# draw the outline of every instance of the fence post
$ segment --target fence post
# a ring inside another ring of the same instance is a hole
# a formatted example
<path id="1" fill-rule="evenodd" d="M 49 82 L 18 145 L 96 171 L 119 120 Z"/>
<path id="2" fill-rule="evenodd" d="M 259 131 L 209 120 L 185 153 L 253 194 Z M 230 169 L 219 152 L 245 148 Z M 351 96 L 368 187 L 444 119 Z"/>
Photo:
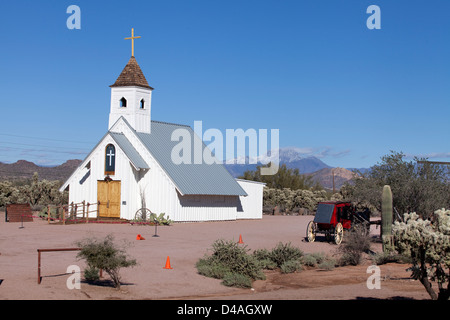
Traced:
<path id="1" fill-rule="evenodd" d="M 42 283 L 41 282 L 41 253 L 39 249 L 37 250 L 38 252 L 38 284 Z"/>
<path id="2" fill-rule="evenodd" d="M 48 205 L 47 208 L 48 219 L 46 220 L 48 220 L 48 224 L 50 224 L 50 216 L 51 212 L 50 209 L 50 205 Z"/>
<path id="3" fill-rule="evenodd" d="M 65 214 L 66 216 L 65 212 L 66 214 L 65 210 L 66 211 L 63 205 L 62 210 L 62 215 L 63 221 L 63 225 L 65 225 Z"/>
<path id="4" fill-rule="evenodd" d="M 82 201 L 83 209 L 83 221 L 85 218 L 85 200 Z"/>
<path id="5" fill-rule="evenodd" d="M 88 201 L 87 206 L 87 210 L 86 219 L 86 223 L 88 223 L 89 219 L 89 208 L 90 204 Z"/>

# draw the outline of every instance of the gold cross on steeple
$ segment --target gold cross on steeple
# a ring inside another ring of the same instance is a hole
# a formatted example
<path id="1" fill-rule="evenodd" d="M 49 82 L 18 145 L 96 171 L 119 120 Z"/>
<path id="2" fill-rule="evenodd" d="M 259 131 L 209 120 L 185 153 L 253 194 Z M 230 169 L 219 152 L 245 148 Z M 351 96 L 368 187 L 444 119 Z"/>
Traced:
<path id="1" fill-rule="evenodd" d="M 124 39 L 127 40 L 131 40 L 132 46 L 132 55 L 134 58 L 134 39 L 142 38 L 140 36 L 136 36 L 135 38 L 134 33 L 134 28 L 132 28 L 131 35 L 131 37 L 127 38 Z"/>

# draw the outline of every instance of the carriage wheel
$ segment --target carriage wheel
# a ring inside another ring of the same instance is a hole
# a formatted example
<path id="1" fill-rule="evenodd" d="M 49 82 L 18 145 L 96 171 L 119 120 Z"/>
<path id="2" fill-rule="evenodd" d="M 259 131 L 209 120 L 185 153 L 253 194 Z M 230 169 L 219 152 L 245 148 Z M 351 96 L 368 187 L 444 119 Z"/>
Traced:
<path id="1" fill-rule="evenodd" d="M 308 223 L 307 230 L 307 236 L 308 242 L 314 242 L 315 240 L 316 229 L 315 224 L 313 221 L 311 221 Z"/>
<path id="2" fill-rule="evenodd" d="M 337 245 L 338 245 L 342 242 L 343 236 L 343 227 L 341 223 L 338 223 L 335 228 L 334 233 L 334 240 Z"/>
<path id="3" fill-rule="evenodd" d="M 150 216 L 152 213 L 149 209 L 145 208 L 140 208 L 142 209 L 138 209 L 135 215 L 135 221 L 144 222 L 149 222 L 150 218 Z"/>

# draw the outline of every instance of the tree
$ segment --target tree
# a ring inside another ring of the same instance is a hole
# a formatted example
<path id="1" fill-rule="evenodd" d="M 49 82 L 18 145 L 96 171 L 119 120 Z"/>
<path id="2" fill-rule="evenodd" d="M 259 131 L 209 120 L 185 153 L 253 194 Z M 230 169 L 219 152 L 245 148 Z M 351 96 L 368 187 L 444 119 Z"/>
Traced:
<path id="1" fill-rule="evenodd" d="M 352 184 L 348 184 L 340 191 L 345 195 L 344 197 L 352 200 L 363 206 L 373 208 L 380 212 L 381 210 L 381 194 L 384 185 L 390 185 L 393 195 L 393 207 L 401 214 L 409 212 L 415 212 L 425 219 L 431 216 L 435 210 L 445 207 L 450 207 L 450 188 L 448 171 L 447 167 L 426 162 L 422 163 L 417 163 L 417 161 L 422 159 L 415 158 L 414 161 L 406 161 L 404 153 L 391 151 L 391 154 L 383 156 L 380 163 L 371 167 L 367 173 L 359 173 L 359 177 L 353 178 Z"/>
<path id="2" fill-rule="evenodd" d="M 312 176 L 308 175 L 300 174 L 299 169 L 288 168 L 286 164 L 282 164 L 279 168 L 278 172 L 273 175 L 261 175 L 260 170 L 261 166 L 257 166 L 257 168 L 254 172 L 249 170 L 244 172 L 243 176 L 238 177 L 240 178 L 253 181 L 264 182 L 268 188 L 273 188 L 277 189 L 290 188 L 291 190 L 306 189 L 320 190 L 324 189 L 318 183 L 314 182 Z M 266 166 L 270 166 L 270 162 L 269 164 Z"/>
<path id="3" fill-rule="evenodd" d="M 393 228 L 393 233 L 397 249 L 400 252 L 410 251 L 412 261 L 412 277 L 419 280 L 423 285 L 433 300 L 449 300 L 450 294 L 450 210 L 441 209 L 435 212 L 433 221 L 421 219 L 416 213 L 404 214 L 404 222 L 396 222 Z M 438 293 L 433 289 L 431 282 L 437 282 L 438 288 Z"/>
<path id="4" fill-rule="evenodd" d="M 129 259 L 125 252 L 124 248 L 120 248 L 114 243 L 114 239 L 112 235 L 109 235 L 103 239 L 87 238 L 76 243 L 81 249 L 77 257 L 85 259 L 88 266 L 87 270 L 103 269 L 112 279 L 115 288 L 120 289 L 120 282 L 121 278 L 119 273 L 121 268 L 131 267 L 137 264 L 135 259 Z"/>

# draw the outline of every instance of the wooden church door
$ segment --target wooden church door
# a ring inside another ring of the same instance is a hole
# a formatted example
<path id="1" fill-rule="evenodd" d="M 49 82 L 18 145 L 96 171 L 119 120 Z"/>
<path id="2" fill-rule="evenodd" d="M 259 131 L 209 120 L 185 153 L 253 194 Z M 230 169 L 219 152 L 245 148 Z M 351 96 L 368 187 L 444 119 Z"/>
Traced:
<path id="1" fill-rule="evenodd" d="M 98 210 L 99 210 L 98 215 L 101 217 L 120 218 L 120 211 L 121 189 L 121 181 L 98 181 L 98 188 L 97 199 L 100 203 Z"/>

